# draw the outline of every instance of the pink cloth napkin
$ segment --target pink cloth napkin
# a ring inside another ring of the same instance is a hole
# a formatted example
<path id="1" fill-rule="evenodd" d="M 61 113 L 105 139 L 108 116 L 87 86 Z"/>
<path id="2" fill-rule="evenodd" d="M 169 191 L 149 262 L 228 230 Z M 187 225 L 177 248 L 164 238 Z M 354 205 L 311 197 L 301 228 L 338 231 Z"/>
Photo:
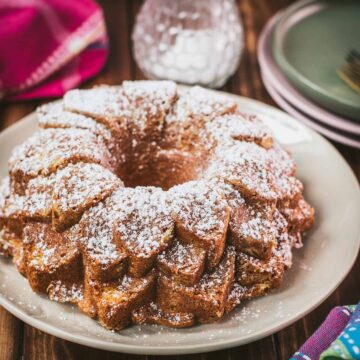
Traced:
<path id="1" fill-rule="evenodd" d="M 98 73 L 106 61 L 108 50 L 108 44 L 102 10 L 93 0 L 0 0 L 0 97 L 9 100 L 29 99 L 61 96 L 69 89 L 77 86 L 82 82 Z"/>

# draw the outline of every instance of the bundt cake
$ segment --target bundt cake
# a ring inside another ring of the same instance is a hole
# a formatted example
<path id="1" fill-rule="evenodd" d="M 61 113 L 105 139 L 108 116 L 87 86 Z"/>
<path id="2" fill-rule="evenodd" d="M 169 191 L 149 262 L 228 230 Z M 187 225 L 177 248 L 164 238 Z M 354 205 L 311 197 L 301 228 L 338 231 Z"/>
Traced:
<path id="1" fill-rule="evenodd" d="M 291 156 L 275 140 L 270 131 L 257 116 L 246 114 L 231 100 L 199 87 L 180 89 L 171 81 L 126 81 L 119 87 L 102 86 L 87 90 L 70 90 L 61 101 L 41 106 L 37 112 L 39 130 L 14 150 L 9 162 L 9 176 L 2 181 L 0 192 L 0 253 L 12 258 L 20 273 L 25 276 L 34 291 L 48 295 L 51 300 L 74 303 L 84 312 L 109 329 L 118 330 L 130 324 L 154 323 L 174 327 L 186 327 L 198 322 L 205 323 L 219 320 L 243 301 L 262 295 L 281 285 L 285 270 L 292 265 L 292 248 L 301 246 L 301 236 L 313 225 L 314 211 L 302 196 L 303 185 L 296 177 L 296 168 Z"/>

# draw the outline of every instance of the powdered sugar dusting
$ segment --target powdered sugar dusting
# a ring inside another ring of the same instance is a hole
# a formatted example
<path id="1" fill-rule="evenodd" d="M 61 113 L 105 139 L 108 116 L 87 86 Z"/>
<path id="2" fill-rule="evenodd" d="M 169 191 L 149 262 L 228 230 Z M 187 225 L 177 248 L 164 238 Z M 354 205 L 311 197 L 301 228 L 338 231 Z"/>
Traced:
<path id="1" fill-rule="evenodd" d="M 69 128 L 73 127 L 85 129 L 93 129 L 99 124 L 89 117 L 76 113 L 64 110 L 63 104 L 62 100 L 57 102 L 54 102 L 43 105 L 37 109 L 37 117 L 39 126 L 43 128 L 50 128 L 54 127 L 65 128 Z"/>
<path id="2" fill-rule="evenodd" d="M 120 87 L 101 86 L 88 90 L 80 90 L 76 89 L 67 92 L 64 97 L 64 108 L 69 111 L 86 115 L 100 119 L 104 119 L 117 122 L 121 122 L 127 119 L 131 116 L 128 99 L 123 94 Z"/>
<path id="3" fill-rule="evenodd" d="M 89 199 L 96 199 L 101 200 L 115 188 L 121 186 L 122 182 L 111 172 L 97 164 L 77 163 L 79 164 L 72 164 L 57 173 L 55 179 L 56 187 L 54 190 L 55 206 L 61 211 L 65 212 L 71 209 L 76 209 Z"/>
<path id="4" fill-rule="evenodd" d="M 225 283 L 232 280 L 234 268 L 235 254 L 235 250 L 233 247 L 229 246 L 225 252 L 223 259 L 219 264 L 215 271 L 211 273 L 206 273 L 200 280 L 197 286 L 200 290 L 204 291 L 208 291 L 212 296 L 216 297 L 218 296 L 219 288 L 223 288 Z"/>
<path id="5" fill-rule="evenodd" d="M 202 117 L 207 117 L 212 118 L 218 115 L 221 115 L 227 112 L 233 111 L 236 107 L 236 105 L 226 97 L 222 97 L 210 91 L 198 86 L 196 86 L 184 91 L 181 95 L 177 102 L 175 103 L 173 111 L 166 120 L 169 122 L 183 122 L 192 118 L 194 119 Z"/>
<path id="6" fill-rule="evenodd" d="M 56 222 L 68 221 L 63 217 L 67 214 L 75 212 L 81 213 L 86 207 L 102 200 L 107 196 L 116 188 L 122 186 L 122 182 L 111 172 L 97 164 L 77 163 L 68 166 L 47 177 L 38 177 L 30 180 L 27 188 L 23 196 L 12 193 L 8 190 L 9 195 L 1 208 L 4 212 L 4 216 L 9 218 L 30 219 L 36 219 L 44 221 L 51 218 L 52 213 L 56 213 Z"/>
<path id="7" fill-rule="evenodd" d="M 109 129 L 104 125 L 89 117 L 76 113 L 64 110 L 64 106 L 62 101 L 57 101 L 42 106 L 37 109 L 37 113 L 38 123 L 41 128 L 75 128 L 86 129 L 90 131 L 101 138 L 111 151 L 114 146 L 115 140 Z"/>
<path id="8" fill-rule="evenodd" d="M 253 143 L 238 142 L 232 146 L 218 149 L 215 159 L 211 163 L 206 172 L 208 177 L 219 177 L 232 184 L 240 186 L 240 191 L 244 191 L 245 195 L 252 196 L 257 196 L 265 199 L 269 201 L 276 199 L 277 195 L 272 183 L 272 174 L 268 166 L 268 158 L 266 150 Z"/>
<path id="9" fill-rule="evenodd" d="M 121 240 L 124 244 L 128 251 L 141 257 L 147 257 L 164 249 L 172 237 L 174 223 L 171 216 L 170 208 L 166 206 L 166 194 L 162 189 L 151 187 L 138 187 L 134 189 L 127 188 L 122 192 L 118 193 L 117 201 L 119 205 L 119 212 L 115 230 Z"/>
<path id="10" fill-rule="evenodd" d="M 154 110 L 149 113 L 153 115 L 156 114 L 157 110 L 166 111 L 169 109 L 177 94 L 176 84 L 170 81 L 139 81 L 135 82 L 129 81 L 123 81 L 123 90 L 129 101 L 135 104 L 138 102 L 145 102 L 149 108 Z"/>
<path id="11" fill-rule="evenodd" d="M 313 210 L 302 198 L 302 184 L 296 177 L 296 168 L 290 155 L 275 142 L 269 129 L 255 116 L 242 113 L 234 102 L 213 92 L 197 87 L 179 91 L 175 83 L 168 81 L 125 81 L 121 87 L 100 87 L 89 90 L 73 90 L 68 92 L 62 101 L 41 107 L 38 111 L 39 124 L 42 129 L 15 150 L 10 160 L 10 178 L 3 180 L 0 186 L 0 245 L 2 253 L 14 255 L 16 264 L 21 268 L 26 251 L 32 252 L 27 265 L 31 271 L 52 276 L 47 291 L 51 300 L 95 305 L 88 311 L 109 327 L 117 329 L 126 325 L 130 318 L 139 323 L 150 322 L 178 327 L 191 325 L 196 320 L 206 321 L 219 319 L 225 311 L 230 311 L 243 300 L 262 295 L 281 283 L 284 271 L 292 265 L 292 248 L 301 245 L 301 233 L 312 226 Z M 122 182 L 114 173 L 133 176 L 139 171 L 157 184 L 162 178 L 179 183 L 170 169 L 158 169 L 155 154 L 176 152 L 180 161 L 185 151 L 197 169 L 190 177 L 194 180 L 174 186 L 167 191 L 157 187 L 124 187 Z M 65 281 L 56 275 L 58 267 L 65 264 L 63 256 L 72 256 L 80 279 Z M 170 286 L 174 291 L 161 303 L 161 286 Z M 179 308 L 164 310 L 161 306 L 178 301 Z M 116 316 L 123 317 L 117 324 L 108 321 L 116 321 Z M 99 311 L 100 306 L 106 308 L 105 315 Z M 158 294 L 154 298 L 156 283 Z"/>
<path id="12" fill-rule="evenodd" d="M 260 119 L 255 116 L 238 113 L 235 114 L 225 115 L 216 118 L 212 121 L 206 124 L 206 129 L 222 147 L 226 146 L 230 146 L 236 141 L 242 141 L 255 142 L 259 145 L 268 148 L 272 146 L 272 135 L 270 129 L 264 125 Z"/>
<path id="13" fill-rule="evenodd" d="M 158 257 L 158 261 L 164 264 L 170 268 L 174 268 L 178 272 L 186 272 L 190 273 L 190 272 L 194 271 L 194 267 L 198 267 L 204 259 L 204 254 L 201 249 L 197 249 L 194 245 L 190 244 L 185 245 L 177 240 L 174 246 L 166 252 L 161 253 Z"/>
<path id="14" fill-rule="evenodd" d="M 74 283 L 70 285 L 66 284 L 59 280 L 56 280 L 51 282 L 47 289 L 49 296 L 50 300 L 61 302 L 78 302 L 83 300 L 83 285 Z"/>
<path id="15" fill-rule="evenodd" d="M 79 129 L 48 129 L 38 131 L 24 143 L 15 149 L 9 161 L 10 174 L 20 173 L 26 176 L 34 177 L 40 175 L 47 175 L 51 173 L 68 162 L 83 161 L 99 163 L 109 167 L 110 154 L 103 144 L 99 143 L 95 135 L 87 130 Z"/>
<path id="16" fill-rule="evenodd" d="M 54 183 L 53 177 L 47 178 L 40 177 L 30 180 L 29 184 L 23 197 L 11 191 L 10 185 L 8 182 L 8 194 L 1 208 L 3 213 L 4 218 L 13 219 L 49 219 L 51 212 L 51 190 Z"/>
<path id="17" fill-rule="evenodd" d="M 276 233 L 276 229 L 274 223 L 268 218 L 269 209 L 262 209 L 250 208 L 248 215 L 248 221 L 241 222 L 239 229 L 241 236 L 248 237 L 255 240 L 267 242 L 272 241 L 275 237 Z"/>
<path id="18" fill-rule="evenodd" d="M 227 203 L 222 197 L 220 192 L 216 188 L 212 188 L 204 181 L 190 182 L 174 187 L 169 191 L 169 195 L 172 199 L 172 204 L 173 211 L 177 218 L 183 222 L 184 226 L 188 228 L 200 237 L 208 237 L 211 232 L 219 233 L 223 232 L 225 226 L 224 219 L 227 208 Z"/>
<path id="19" fill-rule="evenodd" d="M 119 204 L 117 203 L 116 198 L 122 190 L 118 190 L 106 199 L 104 203 L 101 202 L 84 213 L 84 214 L 80 222 L 71 229 L 71 237 L 82 243 L 86 251 L 90 257 L 104 264 L 108 264 L 112 261 L 123 257 L 123 255 L 116 245 L 114 240 L 113 231 L 114 224 L 118 215 Z"/>

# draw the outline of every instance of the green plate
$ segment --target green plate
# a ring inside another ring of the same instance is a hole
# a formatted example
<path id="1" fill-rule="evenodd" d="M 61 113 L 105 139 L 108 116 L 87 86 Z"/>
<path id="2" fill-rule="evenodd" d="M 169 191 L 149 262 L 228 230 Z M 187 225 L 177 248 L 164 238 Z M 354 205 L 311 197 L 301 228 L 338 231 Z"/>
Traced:
<path id="1" fill-rule="evenodd" d="M 275 60 L 291 83 L 310 99 L 324 107 L 345 116 L 360 120 L 360 95 L 337 76 L 336 70 L 344 64 L 346 55 L 351 48 L 360 51 L 360 0 L 304 0 L 296 3 L 288 8 L 280 19 L 274 31 L 273 44 L 273 52 Z"/>

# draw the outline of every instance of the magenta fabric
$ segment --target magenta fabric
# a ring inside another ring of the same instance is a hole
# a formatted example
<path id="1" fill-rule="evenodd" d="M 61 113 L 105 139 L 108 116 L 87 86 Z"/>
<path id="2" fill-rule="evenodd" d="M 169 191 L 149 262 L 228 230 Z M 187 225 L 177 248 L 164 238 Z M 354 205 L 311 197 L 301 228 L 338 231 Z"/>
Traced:
<path id="1" fill-rule="evenodd" d="M 95 75 L 102 67 L 106 60 L 108 52 L 108 45 L 103 15 L 99 6 L 93 0 L 0 0 L 0 97 L 10 99 L 31 99 L 41 97 L 48 97 L 61 96 L 69 89 L 77 86 L 83 81 Z"/>
<path id="2" fill-rule="evenodd" d="M 353 309 L 356 306 L 351 307 L 343 306 L 338 306 L 331 311 L 325 320 L 309 339 L 305 342 L 299 350 L 293 356 L 290 360 L 318 360 L 322 352 L 329 348 L 333 341 L 341 334 L 345 327 L 348 323 L 351 317 Z"/>

